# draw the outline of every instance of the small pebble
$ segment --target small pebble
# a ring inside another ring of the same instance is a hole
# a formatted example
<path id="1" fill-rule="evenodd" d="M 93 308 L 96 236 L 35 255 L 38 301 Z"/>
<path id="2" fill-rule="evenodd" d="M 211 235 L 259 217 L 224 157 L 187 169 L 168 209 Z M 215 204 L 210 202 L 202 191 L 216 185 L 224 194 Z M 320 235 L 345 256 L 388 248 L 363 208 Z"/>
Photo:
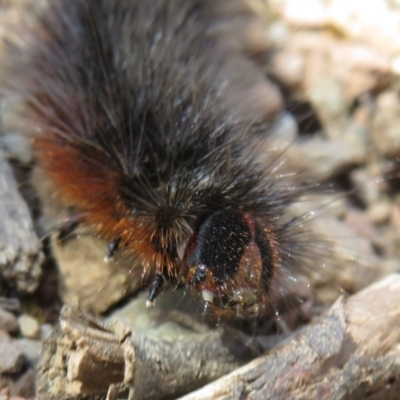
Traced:
<path id="1" fill-rule="evenodd" d="M 24 165 L 29 164 L 33 158 L 33 154 L 30 142 L 25 137 L 20 134 L 13 132 L 7 132 L 2 136 L 1 141 L 8 158 L 16 159 L 17 160 Z"/>
<path id="2" fill-rule="evenodd" d="M 387 244 L 383 236 L 371 223 L 367 215 L 363 212 L 356 209 L 350 209 L 346 216 L 346 221 L 349 226 L 359 235 L 367 239 L 380 252 L 384 252 L 387 247 Z"/>
<path id="3" fill-rule="evenodd" d="M 268 38 L 269 42 L 273 47 L 278 48 L 283 48 L 288 45 L 287 44 L 290 38 L 290 33 L 287 24 L 282 21 L 278 21 L 271 23 L 271 24 L 268 30 Z"/>
<path id="4" fill-rule="evenodd" d="M 348 110 L 345 98 L 345 91 L 342 83 L 338 78 L 328 77 L 324 76 L 314 80 L 314 81 L 309 90 L 309 98 L 311 103 L 317 112 L 319 118 L 323 124 L 327 135 L 333 139 L 341 137 L 343 133 L 343 127 L 347 121 L 348 115 Z"/>
<path id="5" fill-rule="evenodd" d="M 304 76 L 305 62 L 304 56 L 300 52 L 292 51 L 281 51 L 273 58 L 272 63 L 272 67 L 275 75 L 279 77 L 286 84 L 291 86 L 300 85 Z"/>
<path id="6" fill-rule="evenodd" d="M 271 130 L 269 137 L 273 140 L 279 140 L 280 142 L 284 142 L 288 145 L 293 143 L 296 139 L 298 135 L 298 128 L 296 120 L 292 114 L 288 112 L 284 112 L 278 117 L 277 121 Z"/>
<path id="7" fill-rule="evenodd" d="M 348 143 L 349 147 L 353 149 L 354 153 L 354 163 L 359 164 L 363 164 L 366 160 L 368 152 L 368 142 L 367 138 L 368 136 L 368 132 L 366 128 L 354 119 L 348 121 L 343 128 L 343 134 L 342 139 Z"/>
<path id="8" fill-rule="evenodd" d="M 40 336 L 42 340 L 45 340 L 49 338 L 53 331 L 51 324 L 42 324 L 40 328 L 41 332 L 41 334 Z"/>
<path id="9" fill-rule="evenodd" d="M 391 207 L 389 203 L 381 201 L 372 205 L 368 210 L 368 216 L 371 222 L 375 224 L 381 224 L 386 222 L 389 220 L 391 213 Z"/>
<path id="10" fill-rule="evenodd" d="M 375 183 L 373 176 L 369 172 L 362 168 L 358 168 L 350 172 L 349 176 L 352 184 L 355 187 L 357 196 L 362 200 L 365 205 L 371 206 L 379 201 L 380 193 L 380 188 L 379 184 Z"/>
<path id="11" fill-rule="evenodd" d="M 372 129 L 372 144 L 382 155 L 389 158 L 400 156 L 400 130 L 399 126 L 400 122 L 400 103 L 397 91 L 392 90 L 384 92 L 378 96 L 377 101 L 378 108 L 373 120 Z"/>
<path id="12" fill-rule="evenodd" d="M 38 321 L 34 318 L 26 314 L 22 314 L 18 319 L 20 330 L 23 336 L 27 338 L 30 338 L 35 339 L 40 337 L 40 327 Z"/>

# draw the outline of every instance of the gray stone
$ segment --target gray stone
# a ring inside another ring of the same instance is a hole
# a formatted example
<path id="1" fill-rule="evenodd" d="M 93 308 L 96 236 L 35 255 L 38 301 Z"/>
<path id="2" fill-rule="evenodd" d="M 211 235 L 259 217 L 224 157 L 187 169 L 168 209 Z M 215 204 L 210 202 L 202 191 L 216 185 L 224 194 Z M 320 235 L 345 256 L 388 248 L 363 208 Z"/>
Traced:
<path id="1" fill-rule="evenodd" d="M 13 333 L 18 331 L 19 327 L 19 325 L 16 317 L 11 313 L 1 308 L 0 309 L 0 330 L 3 330 L 9 333 Z"/>
<path id="2" fill-rule="evenodd" d="M 349 143 L 342 139 L 325 139 L 317 137 L 313 137 L 296 142 L 287 150 L 288 163 L 294 171 L 304 171 L 308 179 L 312 178 L 313 181 L 320 182 L 335 177 L 351 168 L 359 159 L 359 149 L 355 146 L 350 146 Z"/>
<path id="3" fill-rule="evenodd" d="M 10 374 L 16 374 L 20 372 L 24 364 L 24 356 L 18 344 L 18 340 L 11 339 L 7 333 L 3 331 L 0 331 L 0 375 L 5 373 Z"/>
<path id="4" fill-rule="evenodd" d="M 18 186 L 14 178 L 13 173 L 4 156 L 3 152 L 0 150 L 0 218 L 1 222 L 0 227 L 0 277 L 8 283 L 16 287 L 18 293 L 32 293 L 38 286 L 42 270 L 41 266 L 44 256 L 41 250 L 41 243 L 35 233 L 30 212 L 24 200 L 18 190 Z"/>
<path id="5" fill-rule="evenodd" d="M 22 338 L 18 340 L 18 345 L 21 351 L 28 362 L 32 367 L 36 367 L 36 366 L 39 361 L 41 351 L 42 347 L 42 341 L 38 340 Z"/>

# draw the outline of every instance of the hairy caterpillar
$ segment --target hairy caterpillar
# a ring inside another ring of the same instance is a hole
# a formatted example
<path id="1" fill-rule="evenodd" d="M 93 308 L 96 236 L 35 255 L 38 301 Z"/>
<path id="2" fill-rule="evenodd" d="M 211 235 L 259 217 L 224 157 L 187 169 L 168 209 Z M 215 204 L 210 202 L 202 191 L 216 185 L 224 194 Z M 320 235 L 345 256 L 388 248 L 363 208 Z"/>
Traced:
<path id="1" fill-rule="evenodd" d="M 216 12 L 211 1 L 157 0 L 151 1 L 60 0 L 46 3 L 47 12 L 19 39 L 9 45 L 8 56 L 2 62 L 2 86 L 23 99 L 24 134 L 33 139 L 36 160 L 51 183 L 55 193 L 69 210 L 73 222 L 84 225 L 96 235 L 109 242 L 109 258 L 117 252 L 133 254 L 141 266 L 132 272 L 143 276 L 144 285 L 149 288 L 148 303 L 152 304 L 163 289 L 182 286 L 199 295 L 214 314 L 258 319 L 274 311 L 274 304 L 287 270 L 296 271 L 311 265 L 314 256 L 302 217 L 289 217 L 287 212 L 291 204 L 309 189 L 306 185 L 295 185 L 291 177 L 279 171 L 279 152 L 263 151 L 270 146 L 268 134 L 275 116 L 264 112 L 265 101 L 259 99 L 267 90 L 254 87 L 262 80 L 254 62 L 242 54 L 242 49 L 227 45 L 213 23 Z"/>

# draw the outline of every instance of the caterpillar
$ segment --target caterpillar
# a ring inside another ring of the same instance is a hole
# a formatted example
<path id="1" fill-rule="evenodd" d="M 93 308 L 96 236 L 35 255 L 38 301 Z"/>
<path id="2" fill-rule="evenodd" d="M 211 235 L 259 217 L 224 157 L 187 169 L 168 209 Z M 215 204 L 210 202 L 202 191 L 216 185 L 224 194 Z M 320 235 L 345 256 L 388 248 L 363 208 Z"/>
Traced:
<path id="1" fill-rule="evenodd" d="M 254 57 L 245 56 L 239 45 L 228 43 L 215 24 L 220 9 L 207 0 L 58 0 L 45 2 L 46 10 L 21 36 L 8 44 L 7 56 L 1 61 L 3 91 L 20 96 L 22 103 L 23 134 L 32 140 L 35 159 L 51 184 L 55 194 L 70 212 L 72 223 L 84 225 L 95 235 L 109 242 L 107 258 L 119 252 L 133 255 L 140 266 L 132 271 L 142 276 L 144 286 L 148 288 L 148 305 L 153 305 L 161 291 L 182 286 L 204 301 L 204 307 L 219 316 L 259 319 L 274 312 L 276 300 L 287 271 L 298 271 L 312 263 L 314 255 L 309 245 L 311 240 L 303 225 L 304 216 L 288 217 L 289 207 L 311 188 L 306 184 L 298 185 L 279 168 L 281 152 L 269 151 L 270 133 L 280 103 L 266 111 L 265 103 L 273 98 L 262 85 L 255 90 L 262 78 Z M 228 5 L 247 14 L 238 1 Z"/>

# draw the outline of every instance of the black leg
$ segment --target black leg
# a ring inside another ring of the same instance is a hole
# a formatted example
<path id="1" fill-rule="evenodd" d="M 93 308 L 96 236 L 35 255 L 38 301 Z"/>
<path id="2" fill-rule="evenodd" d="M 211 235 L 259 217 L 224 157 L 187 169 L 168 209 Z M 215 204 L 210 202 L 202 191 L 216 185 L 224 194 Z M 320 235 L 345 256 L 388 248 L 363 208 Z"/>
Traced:
<path id="1" fill-rule="evenodd" d="M 150 285 L 148 299 L 146 303 L 147 307 L 151 307 L 154 306 L 156 297 L 159 295 L 162 289 L 164 282 L 163 276 L 158 274 L 156 275 L 155 275 Z"/>
<path id="2" fill-rule="evenodd" d="M 106 260 L 104 261 L 109 261 L 114 255 L 119 248 L 120 242 L 121 241 L 120 238 L 118 238 L 112 241 L 108 244 L 108 248 L 104 259 Z"/>
<path id="3" fill-rule="evenodd" d="M 74 232 L 80 223 L 79 219 L 75 217 L 70 217 L 67 221 L 63 223 L 63 224 L 59 230 L 58 235 L 57 237 L 58 241 L 62 242 L 68 239 Z"/>

